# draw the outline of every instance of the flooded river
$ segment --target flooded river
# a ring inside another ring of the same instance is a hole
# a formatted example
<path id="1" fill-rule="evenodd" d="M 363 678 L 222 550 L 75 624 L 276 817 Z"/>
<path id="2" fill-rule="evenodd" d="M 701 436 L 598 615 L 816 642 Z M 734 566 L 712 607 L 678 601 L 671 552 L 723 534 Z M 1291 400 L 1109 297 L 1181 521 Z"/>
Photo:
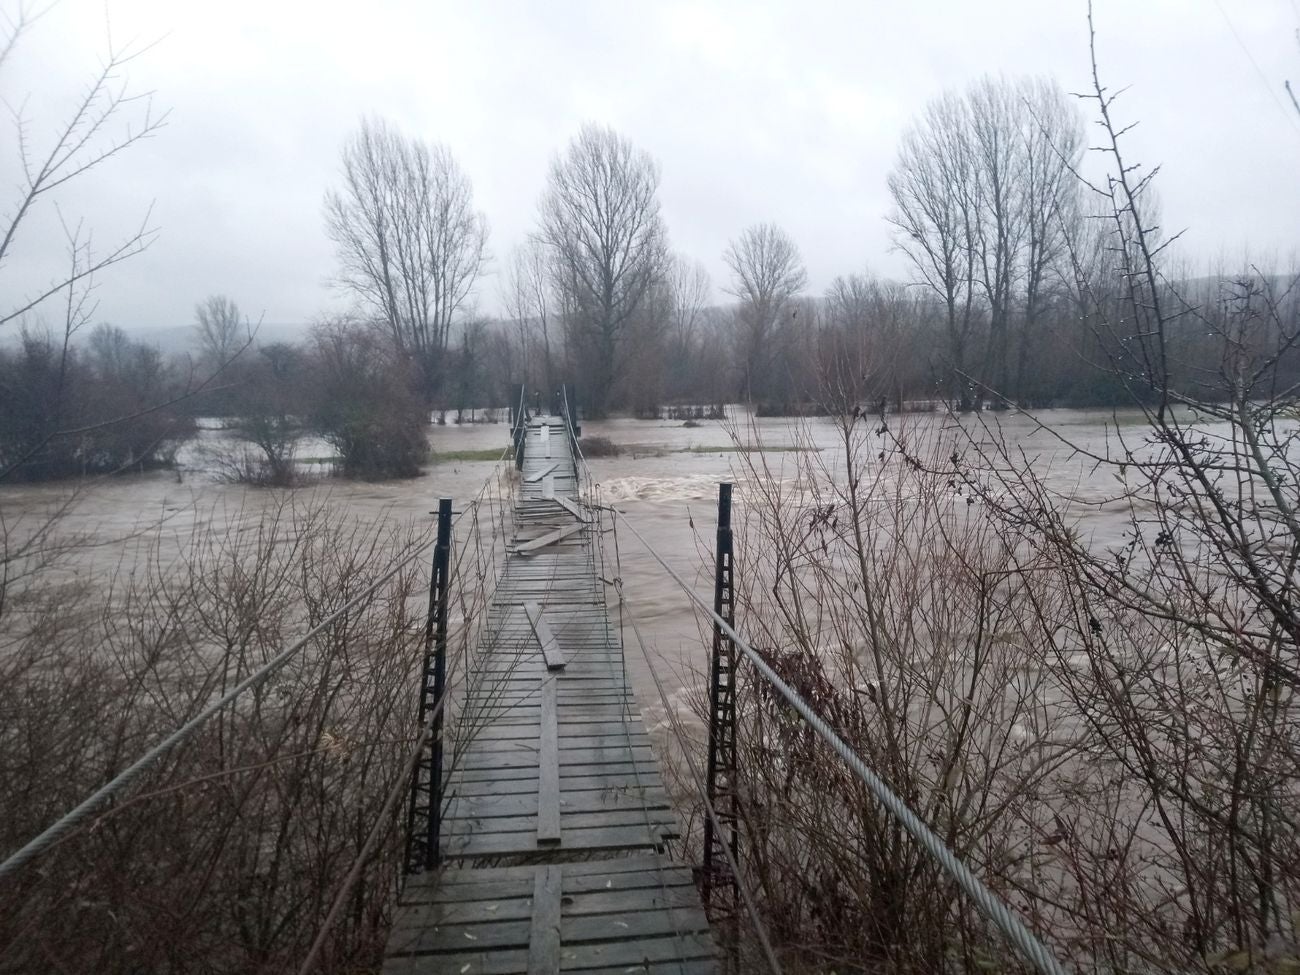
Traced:
<path id="1" fill-rule="evenodd" d="M 718 482 L 736 481 L 736 504 L 745 505 L 747 486 L 735 443 L 762 443 L 771 477 L 797 478 L 798 447 L 818 451 L 831 471 L 843 466 L 839 430 L 831 420 L 755 419 L 737 409 L 729 422 L 703 421 L 688 427 L 680 421 L 605 420 L 584 422 L 584 436 L 605 438 L 622 448 L 619 456 L 591 458 L 590 469 L 603 503 L 614 505 L 675 569 L 711 600 L 711 554 Z M 181 452 L 181 470 L 102 480 L 75 491 L 67 485 L 16 486 L 0 489 L 0 513 L 11 533 L 21 534 L 58 506 L 69 504 L 57 530 L 77 543 L 77 557 L 60 565 L 61 578 L 85 582 L 127 572 L 155 546 L 164 553 L 200 533 L 251 526 L 268 507 L 283 503 L 283 492 L 220 482 L 211 469 L 211 451 L 230 447 L 225 434 L 208 423 L 198 441 Z M 685 595 L 631 534 L 623 530 L 607 540 L 607 555 L 623 582 L 628 666 L 650 727 L 662 729 L 663 711 L 626 615 L 635 617 L 671 693 L 680 699 L 683 689 L 699 683 L 708 659 L 702 627 Z M 460 508 L 475 496 L 497 465 L 480 457 L 509 443 L 506 424 L 433 426 L 430 438 L 438 460 L 418 479 L 378 484 L 325 480 L 294 490 L 296 501 L 322 503 L 366 522 L 432 527 L 437 498 L 452 497 Z M 998 417 L 1003 437 L 1020 448 L 1054 489 L 1075 501 L 1082 530 L 1097 544 L 1117 543 L 1127 521 L 1097 507 L 1113 488 L 1113 479 L 1026 416 Z M 1141 434 L 1140 417 L 1088 411 L 1056 411 L 1042 416 L 1062 435 L 1091 450 L 1113 445 L 1116 426 Z M 890 424 L 914 437 L 950 437 L 961 433 L 952 417 L 933 414 L 891 418 Z M 322 443 L 305 443 L 299 453 L 303 459 L 329 451 Z"/>

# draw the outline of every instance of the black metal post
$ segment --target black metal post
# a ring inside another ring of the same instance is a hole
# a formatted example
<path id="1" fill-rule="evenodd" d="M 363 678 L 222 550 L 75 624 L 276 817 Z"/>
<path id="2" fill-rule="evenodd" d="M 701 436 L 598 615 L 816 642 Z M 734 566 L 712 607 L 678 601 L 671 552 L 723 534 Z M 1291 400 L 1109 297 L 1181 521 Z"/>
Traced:
<path id="1" fill-rule="evenodd" d="M 735 792 L 736 754 L 736 649 L 733 641 L 715 620 L 713 632 L 710 678 L 710 701 L 706 793 L 717 814 L 721 835 L 715 829 L 711 818 L 705 819 L 704 856 L 702 893 L 706 907 L 710 905 L 715 888 L 727 888 L 730 893 L 729 909 L 735 907 L 737 877 L 733 875 L 722 849 L 724 843 L 738 863 L 737 797 Z M 734 576 L 731 519 L 732 484 L 719 484 L 718 517 L 715 557 L 715 613 L 734 627 Z"/>
<path id="2" fill-rule="evenodd" d="M 408 819 L 406 873 L 413 873 L 437 867 L 440 861 L 440 826 L 443 791 L 443 708 L 439 705 L 445 692 L 450 549 L 452 513 L 452 499 L 441 499 L 439 503 L 437 537 L 432 562 L 428 610 L 426 618 L 423 672 L 420 691 L 418 718 L 419 728 L 432 727 L 430 741 L 413 775 Z"/>
<path id="3" fill-rule="evenodd" d="M 526 402 L 526 386 L 521 384 L 517 387 L 518 391 L 517 401 L 511 408 L 511 434 L 516 468 L 522 468 L 523 458 L 523 445 L 528 423 L 528 412 Z"/>
<path id="4" fill-rule="evenodd" d="M 576 440 L 581 437 L 581 428 L 579 422 L 579 405 L 575 387 L 571 384 L 565 384 L 565 395 L 569 426 L 572 437 Z"/>

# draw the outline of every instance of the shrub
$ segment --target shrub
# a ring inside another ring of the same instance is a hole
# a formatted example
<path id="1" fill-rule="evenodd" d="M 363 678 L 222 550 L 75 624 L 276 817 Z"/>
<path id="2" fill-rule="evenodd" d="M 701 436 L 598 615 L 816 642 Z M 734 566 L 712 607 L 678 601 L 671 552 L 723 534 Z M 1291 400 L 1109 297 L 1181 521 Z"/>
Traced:
<path id="1" fill-rule="evenodd" d="M 394 350 L 388 340 L 377 332 L 351 324 L 337 323 L 318 328 L 315 337 L 318 395 L 313 414 L 313 424 L 340 455 L 341 474 L 369 480 L 417 476 L 429 450 L 426 435 L 428 417 L 417 393 L 418 370 Z"/>
<path id="2" fill-rule="evenodd" d="M 607 438 L 598 436 L 581 437 L 578 442 L 582 455 L 588 458 L 599 457 L 616 457 L 622 453 L 622 448 Z"/>
<path id="3" fill-rule="evenodd" d="M 415 564 L 312 640 L 272 681 L 212 718 L 192 740 L 161 760 L 91 820 L 0 886 L 0 972 L 295 971 L 389 792 L 404 777 L 411 732 L 412 679 L 421 655 L 418 620 L 411 615 L 422 580 Z M 223 690 L 386 573 L 412 540 L 401 531 L 357 521 L 347 512 L 285 502 L 253 517 L 205 512 L 179 554 L 156 546 L 110 592 L 54 585 L 48 572 L 33 576 L 15 561 L 0 612 L 0 792 L 5 798 L 0 850 L 15 849 Z M 332 931 L 320 971 L 352 973 L 378 964 L 399 861 L 400 831 L 395 829 L 363 872 L 352 905 Z M 6 552 L 22 549 L 22 540 L 10 537 Z M 211 528 L 228 518 L 226 532 Z"/>
<path id="4" fill-rule="evenodd" d="M 102 325 L 93 335 L 89 354 L 44 335 L 25 332 L 17 349 L 0 349 L 0 478 L 32 481 L 171 466 L 178 447 L 197 432 L 192 419 L 166 403 L 182 394 L 181 384 L 155 348 L 127 340 L 122 330 Z"/>

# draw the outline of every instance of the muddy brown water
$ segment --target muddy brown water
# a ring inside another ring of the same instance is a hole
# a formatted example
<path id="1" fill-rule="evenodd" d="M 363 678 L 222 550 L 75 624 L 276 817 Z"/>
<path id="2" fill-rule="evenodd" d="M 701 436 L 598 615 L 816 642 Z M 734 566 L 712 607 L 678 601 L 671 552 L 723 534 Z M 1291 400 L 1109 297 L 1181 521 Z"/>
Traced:
<path id="1" fill-rule="evenodd" d="M 687 427 L 680 421 L 605 420 L 584 422 L 584 436 L 605 437 L 622 448 L 620 456 L 590 459 L 590 470 L 603 503 L 614 505 L 675 569 L 711 601 L 711 554 L 719 481 L 735 482 L 737 505 L 744 505 L 748 484 L 734 444 L 762 443 L 771 477 L 798 478 L 798 455 L 787 448 L 801 446 L 822 451 L 833 471 L 843 471 L 838 427 L 828 419 L 753 418 L 737 408 L 728 422 L 706 421 Z M 61 505 L 70 504 L 59 525 L 60 534 L 77 542 L 75 557 L 62 563 L 55 578 L 95 583 L 132 570 L 152 550 L 177 551 L 198 533 L 247 529 L 270 507 L 283 503 L 283 492 L 220 482 L 212 471 L 211 452 L 231 449 L 230 439 L 215 423 L 204 423 L 199 440 L 181 451 L 180 470 L 102 480 L 75 488 L 67 484 L 0 488 L 0 513 L 13 537 L 20 536 Z M 676 710 L 694 726 L 686 701 L 689 690 L 700 687 L 708 654 L 700 620 L 680 588 L 627 531 L 606 535 L 607 571 L 621 577 L 626 603 L 621 607 L 629 672 L 651 732 L 667 733 L 664 709 L 630 623 L 634 617 Z M 451 459 L 434 463 L 419 478 L 373 485 L 327 478 L 294 490 L 294 502 L 323 504 L 349 518 L 432 531 L 437 498 L 450 496 L 460 508 L 476 495 L 497 466 L 492 461 Z M 1025 416 L 996 417 L 1002 435 L 1021 450 L 1051 487 L 1076 503 L 1080 529 L 1097 545 L 1120 544 L 1128 519 L 1100 505 L 1114 489 L 1114 479 Z M 1097 411 L 1054 411 L 1041 417 L 1062 435 L 1093 451 L 1115 446 L 1115 424 L 1141 437 L 1140 416 Z M 446 456 L 504 448 L 509 441 L 506 423 L 433 426 L 429 437 L 435 453 Z M 891 419 L 912 437 L 956 436 L 955 423 L 978 424 L 933 413 Z M 329 453 L 324 443 L 304 442 L 299 458 L 321 458 Z M 611 589 L 611 609 L 617 622 L 621 609 Z"/>

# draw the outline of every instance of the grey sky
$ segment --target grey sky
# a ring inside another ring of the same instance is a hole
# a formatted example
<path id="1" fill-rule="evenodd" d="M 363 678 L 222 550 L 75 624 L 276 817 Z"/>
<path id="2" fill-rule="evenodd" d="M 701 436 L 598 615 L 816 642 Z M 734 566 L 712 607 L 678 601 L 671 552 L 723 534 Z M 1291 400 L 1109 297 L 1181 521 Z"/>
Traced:
<path id="1" fill-rule="evenodd" d="M 99 317 L 119 325 L 149 327 L 190 323 L 195 303 L 210 293 L 227 293 L 253 316 L 279 323 L 307 321 L 341 302 L 328 286 L 334 258 L 321 219 L 321 196 L 336 180 L 338 149 L 364 112 L 384 115 L 411 134 L 446 143 L 473 180 L 477 204 L 490 220 L 493 270 L 479 285 L 481 307 L 496 310 L 497 267 L 532 227 L 549 160 L 586 119 L 610 125 L 650 152 L 662 165 L 661 198 L 674 249 L 706 263 L 719 298 L 726 274 L 720 256 L 729 238 L 754 221 L 776 220 L 799 242 L 817 293 L 837 274 L 864 268 L 904 277 L 905 265 L 889 250 L 887 178 L 901 130 L 932 96 L 985 74 L 1053 74 L 1067 90 L 1081 91 L 1088 81 L 1086 7 L 1080 2 L 653 3 L 385 3 L 189 2 L 65 0 L 38 23 L 0 79 L 6 103 L 26 102 L 34 139 L 43 140 L 95 67 L 110 20 L 114 40 L 161 38 L 131 69 L 131 82 L 172 112 L 168 128 L 60 197 L 65 219 L 84 217 L 104 243 L 128 228 L 151 203 L 160 238 L 148 252 L 102 278 Z M 1108 85 L 1132 85 L 1119 107 L 1124 118 L 1142 120 L 1132 139 L 1133 156 L 1164 167 L 1159 185 L 1168 227 L 1189 229 L 1183 253 L 1197 260 L 1285 262 L 1295 254 L 1300 215 L 1300 120 L 1285 102 L 1284 79 L 1300 82 L 1300 4 L 1295 0 L 1097 0 L 1101 66 Z M 0 290 L 28 293 L 61 257 L 58 226 L 48 205 L 28 228 L 10 265 L 0 272 Z M 0 186 L 7 194 L 18 179 L 12 130 L 0 137 Z"/>

